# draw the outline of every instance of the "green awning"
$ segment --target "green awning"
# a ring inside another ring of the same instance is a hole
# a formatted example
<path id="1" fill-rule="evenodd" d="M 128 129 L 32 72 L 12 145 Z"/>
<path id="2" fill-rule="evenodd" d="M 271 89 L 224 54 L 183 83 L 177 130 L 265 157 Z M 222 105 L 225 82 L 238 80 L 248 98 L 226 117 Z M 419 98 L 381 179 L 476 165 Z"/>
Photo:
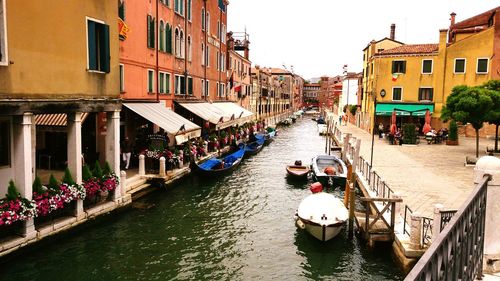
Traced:
<path id="1" fill-rule="evenodd" d="M 434 104 L 404 104 L 384 103 L 380 103 L 376 105 L 376 116 L 391 116 L 393 111 L 395 110 L 397 116 L 424 116 L 427 109 L 432 113 L 434 109 Z"/>

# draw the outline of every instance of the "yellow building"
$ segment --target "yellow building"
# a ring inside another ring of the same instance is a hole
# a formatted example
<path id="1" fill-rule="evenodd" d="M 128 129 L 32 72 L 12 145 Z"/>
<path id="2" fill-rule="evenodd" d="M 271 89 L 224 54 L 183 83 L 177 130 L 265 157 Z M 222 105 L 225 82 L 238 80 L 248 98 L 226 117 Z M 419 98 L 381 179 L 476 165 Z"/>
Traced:
<path id="1" fill-rule="evenodd" d="M 82 182 L 82 163 L 98 159 L 108 161 L 115 172 L 119 175 L 119 113 L 121 106 L 119 95 L 118 33 L 117 29 L 118 5 L 117 0 L 41 0 L 29 2 L 12 0 L 0 0 L 0 108 L 0 194 L 5 194 L 9 180 L 13 179 L 22 196 L 31 199 L 33 178 L 39 169 L 50 170 L 55 173 L 68 167 L 77 183 Z M 37 236 L 37 227 L 31 219 L 25 223 L 22 231 L 26 240 Z M 78 200 L 74 213 L 77 220 L 83 219 L 84 213 L 82 200 Z M 122 192 L 118 189 L 113 198 L 118 199 Z"/>
<path id="2" fill-rule="evenodd" d="M 369 58 L 364 64 L 365 77 L 364 90 L 363 111 L 369 115 L 364 118 L 365 129 L 370 130 L 374 124 L 382 123 L 387 126 L 393 110 L 397 112 L 397 126 L 409 122 L 416 123 L 421 129 L 424 122 L 423 117 L 428 108 L 432 115 L 431 127 L 440 128 L 444 125 L 440 119 L 442 109 L 453 87 L 460 85 L 477 86 L 491 79 L 498 79 L 500 74 L 499 59 L 494 55 L 499 52 L 500 38 L 500 16 L 496 12 L 500 8 L 496 8 L 461 22 L 455 24 L 455 14 L 452 14 L 450 29 L 440 30 L 439 44 L 431 44 L 402 45 L 389 49 L 374 52 L 374 44 L 370 44 L 372 50 L 370 55 L 365 48 L 365 53 Z M 377 97 L 376 118 L 374 121 L 374 97 Z"/>

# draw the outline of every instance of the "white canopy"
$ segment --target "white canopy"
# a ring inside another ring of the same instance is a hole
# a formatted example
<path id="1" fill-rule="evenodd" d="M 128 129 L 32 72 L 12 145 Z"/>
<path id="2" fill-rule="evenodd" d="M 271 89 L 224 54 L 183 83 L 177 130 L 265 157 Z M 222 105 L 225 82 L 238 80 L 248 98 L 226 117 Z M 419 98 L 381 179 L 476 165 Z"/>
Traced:
<path id="1" fill-rule="evenodd" d="M 166 107 L 164 103 L 123 103 L 123 105 L 148 120 L 162 128 L 168 133 L 170 140 L 176 140 L 177 144 L 180 144 L 192 138 L 195 138 L 201 136 L 201 128 L 197 125 L 176 113 Z"/>
<path id="2" fill-rule="evenodd" d="M 254 114 L 251 112 L 233 102 L 217 102 L 213 103 L 213 105 L 221 110 L 227 114 L 225 115 L 229 115 L 233 120 L 237 120 L 237 123 L 241 125 L 251 120 L 252 119 Z"/>
<path id="3" fill-rule="evenodd" d="M 199 102 L 183 102 L 178 104 L 204 120 L 208 121 L 216 126 L 216 129 L 223 129 L 235 125 L 240 124 L 241 119 L 240 121 L 239 117 L 242 111 L 246 111 L 243 116 L 248 116 L 248 114 L 254 114 L 235 104 L 230 102 L 217 103 Z M 218 105 L 223 104 L 225 105 Z"/>

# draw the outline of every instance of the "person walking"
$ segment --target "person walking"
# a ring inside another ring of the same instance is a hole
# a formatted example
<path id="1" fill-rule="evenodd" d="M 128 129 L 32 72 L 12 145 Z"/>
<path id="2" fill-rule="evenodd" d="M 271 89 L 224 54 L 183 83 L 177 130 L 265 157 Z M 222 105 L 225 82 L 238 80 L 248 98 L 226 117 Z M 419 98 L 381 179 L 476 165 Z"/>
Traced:
<path id="1" fill-rule="evenodd" d="M 128 138 L 126 136 L 122 144 L 122 159 L 124 163 L 124 164 L 126 171 L 129 167 L 131 156 L 132 148 Z"/>

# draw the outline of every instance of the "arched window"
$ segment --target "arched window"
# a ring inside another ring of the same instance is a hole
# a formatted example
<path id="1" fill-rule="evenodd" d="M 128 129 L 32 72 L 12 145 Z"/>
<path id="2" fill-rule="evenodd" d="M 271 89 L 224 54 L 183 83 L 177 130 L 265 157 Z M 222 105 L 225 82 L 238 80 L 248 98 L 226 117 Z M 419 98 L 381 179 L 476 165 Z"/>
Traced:
<path id="1" fill-rule="evenodd" d="M 179 30 L 177 27 L 175 30 L 175 55 L 176 57 L 180 57 L 180 43 Z"/>
<path id="2" fill-rule="evenodd" d="M 187 43 L 188 44 L 187 47 L 187 57 L 188 61 L 191 61 L 192 59 L 192 49 L 191 38 L 192 37 L 188 36 Z"/>
<path id="3" fill-rule="evenodd" d="M 165 30 L 164 23 L 161 19 L 160 21 L 159 32 L 159 50 L 161 51 L 165 51 Z"/>
<path id="4" fill-rule="evenodd" d="M 172 54 L 172 28 L 170 24 L 168 23 L 166 23 L 165 32 L 166 33 L 165 40 L 166 52 Z"/>
<path id="5" fill-rule="evenodd" d="M 179 54 L 181 58 L 185 58 L 185 43 L 184 34 L 182 30 L 180 32 L 180 50 Z"/>

